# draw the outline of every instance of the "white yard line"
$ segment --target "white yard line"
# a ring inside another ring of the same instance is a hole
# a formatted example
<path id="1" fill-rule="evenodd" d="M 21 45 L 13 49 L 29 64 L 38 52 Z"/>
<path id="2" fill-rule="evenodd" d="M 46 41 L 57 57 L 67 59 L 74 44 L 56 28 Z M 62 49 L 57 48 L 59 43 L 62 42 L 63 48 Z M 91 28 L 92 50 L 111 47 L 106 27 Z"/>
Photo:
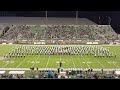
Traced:
<path id="1" fill-rule="evenodd" d="M 106 59 L 110 62 L 112 62 L 108 59 L 110 58 L 106 58 L 104 59 L 107 64 L 109 64 L 106 60 Z M 111 63 L 116 67 L 119 68 L 115 63 Z M 104 67 L 104 69 L 105 69 L 105 68 Z"/>
<path id="2" fill-rule="evenodd" d="M 33 67 L 38 59 L 40 55 L 39 55 L 32 65 L 31 67 Z"/>
<path id="3" fill-rule="evenodd" d="M 96 61 L 103 67 L 101 68 L 105 68 L 103 64 L 99 62 L 100 61 L 96 59 Z"/>
<path id="4" fill-rule="evenodd" d="M 105 58 L 106 63 L 110 64 L 106 61 L 106 59 L 110 62 L 112 62 L 108 59 L 110 58 Z M 116 67 L 119 68 L 115 63 L 111 63 Z M 110 45 L 113 46 L 115 45 Z M 109 45 L 108 44 L 108 46 L 109 46 Z"/>
<path id="5" fill-rule="evenodd" d="M 29 61 L 33 60 L 33 57 L 31 57 Z M 25 67 L 30 63 L 30 62 L 26 64 Z M 26 54 L 26 56 L 27 56 L 27 55 Z M 28 56 L 29 56 L 29 55 L 28 54 Z"/>
<path id="6" fill-rule="evenodd" d="M 6 50 L 3 51 L 3 49 L 1 49 L 2 53 L 0 53 L 0 55 L 1 55 L 6 52 L 8 51 Z"/>
<path id="7" fill-rule="evenodd" d="M 3 68 L 9 64 L 9 62 L 4 65 L 1 67 Z M 12 61 L 12 59 L 11 59 L 8 61 Z M 7 51 L 6 49 L 5 53 Z M 10 48 L 10 47 L 9 46 L 9 48 Z M 13 50 L 13 47 L 12 48 Z"/>
<path id="8" fill-rule="evenodd" d="M 15 68 L 17 68 L 23 63 L 26 58 L 24 58 L 22 62 Z"/>
<path id="9" fill-rule="evenodd" d="M 115 63 L 111 63 L 116 67 L 119 68 Z M 108 59 L 106 59 L 110 62 L 112 62 Z M 105 62 L 109 64 L 107 61 Z"/>
<path id="10" fill-rule="evenodd" d="M 73 57 L 72 60 L 73 63 L 75 69 L 76 68 L 75 65 L 74 60 L 73 62 Z"/>
<path id="11" fill-rule="evenodd" d="M 46 67 L 44 68 L 47 68 L 49 62 L 50 56 L 49 54 L 48 62 L 47 60 Z"/>
<path id="12" fill-rule="evenodd" d="M 61 54 L 60 56 L 60 63 L 61 61 Z"/>
<path id="13" fill-rule="evenodd" d="M 108 58 L 105 58 L 105 62 L 108 64 L 109 64 L 106 60 L 106 59 L 110 62 L 112 61 L 109 60 L 109 56 Z M 119 68 L 116 64 L 112 63 L 115 67 Z"/>
<path id="14" fill-rule="evenodd" d="M 118 68 L 120 68 L 119 66 L 117 66 L 114 62 L 113 64 Z M 114 49 L 113 51 L 115 51 Z M 110 60 L 109 59 L 109 61 L 110 61 Z"/>
<path id="15" fill-rule="evenodd" d="M 64 59 L 62 59 L 64 64 L 66 63 Z M 62 66 L 63 66 L 63 65 L 62 64 Z"/>
<path id="16" fill-rule="evenodd" d="M 62 60 L 61 59 L 64 55 L 61 56 L 60 54 L 60 63 Z M 63 63 L 65 63 L 64 59 L 63 58 Z"/>
<path id="17" fill-rule="evenodd" d="M 111 61 L 110 62 L 109 57 L 107 58 L 106 56 L 104 59 L 106 63 L 109 63 L 105 60 L 107 59 L 110 63 Z M 111 63 L 116 67 L 119 68 L 115 63 Z M 105 46 L 110 46 L 108 45 L 102 45 Z M 110 45 L 113 46 L 115 45 Z M 97 61 L 98 61 L 98 60 L 97 59 Z"/>
<path id="18" fill-rule="evenodd" d="M 11 64 L 9 62 L 5 64 L 2 68 L 3 68 L 9 64 Z M 15 58 L 14 59 L 12 58 L 8 61 L 13 61 Z"/>
<path id="19" fill-rule="evenodd" d="M 80 61 L 77 57 L 77 55 L 75 55 L 77 60 L 79 61 L 79 66 L 80 64 L 79 68 L 83 68 L 81 66 L 81 62 Z M 79 54 L 78 57 L 80 56 Z"/>
<path id="20" fill-rule="evenodd" d="M 6 50 L 1 52 L 4 52 L 2 53 L 0 55 L 2 55 L 4 53 L 5 53 L 9 52 Z M 10 51 L 13 51 L 11 50 L 16 49 L 16 46 L 13 47 L 12 45 L 12 48 Z M 11 47 L 8 47 L 8 49 L 11 48 Z M 15 48 L 14 49 L 14 47 L 15 47 Z"/>
<path id="21" fill-rule="evenodd" d="M 4 65 L 1 67 L 3 68 L 7 65 L 9 64 L 9 62 Z"/>
<path id="22" fill-rule="evenodd" d="M 3 53 L 7 53 L 8 52 L 7 49 L 1 52 L 4 52 L 0 54 L 1 56 Z M 12 46 L 12 48 L 10 51 L 13 51 L 11 50 L 16 49 L 17 46 Z M 11 47 L 8 47 L 8 49 L 11 48 Z M 14 47 L 15 47 L 16 48 L 14 48 Z M 1 48 L 1 50 L 2 50 L 2 49 Z"/>
<path id="23" fill-rule="evenodd" d="M 88 67 L 89 68 L 90 68 L 89 64 L 88 64 L 83 56 L 84 55 L 80 55 L 83 57 L 83 61 L 84 60 Z"/>
<path id="24" fill-rule="evenodd" d="M 3 49 L 1 49 L 2 53 L 0 53 L 1 56 L 2 54 L 7 52 L 7 49 L 11 48 L 9 47 L 8 46 L 6 50 L 3 51 Z M 12 48 L 13 48 L 13 47 L 12 46 Z"/>
<path id="25" fill-rule="evenodd" d="M 117 66 L 114 62 L 113 64 L 118 68 L 120 68 L 119 66 Z"/>

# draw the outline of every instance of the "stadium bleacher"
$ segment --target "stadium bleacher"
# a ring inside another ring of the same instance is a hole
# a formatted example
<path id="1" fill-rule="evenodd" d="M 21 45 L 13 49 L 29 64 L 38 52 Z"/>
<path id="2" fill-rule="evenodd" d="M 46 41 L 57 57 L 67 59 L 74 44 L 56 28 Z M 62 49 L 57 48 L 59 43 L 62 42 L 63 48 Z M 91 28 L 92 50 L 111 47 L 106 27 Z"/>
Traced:
<path id="1" fill-rule="evenodd" d="M 15 26 L 11 26 L 9 30 L 6 32 L 2 38 L 3 39 L 10 40 L 14 39 L 13 40 L 17 39 L 18 40 L 29 40 L 27 39 L 31 40 L 35 39 L 33 40 L 51 39 L 60 39 L 58 40 L 63 39 L 63 40 L 66 39 L 72 39 L 89 40 L 107 40 L 116 39 L 117 37 L 117 35 L 113 29 L 108 25 L 103 26 L 95 25 L 76 25 L 78 26 L 70 25 L 49 25 L 47 26 L 43 25 L 45 26 L 40 25 L 35 26 L 17 25 L 13 25 Z"/>
<path id="2" fill-rule="evenodd" d="M 57 39 L 61 40 L 66 39 L 72 39 L 89 40 L 103 40 L 116 39 L 117 37 L 117 35 L 110 25 L 98 25 L 95 23 L 85 18 L 78 18 L 78 21 L 76 25 L 76 19 L 74 18 L 48 18 L 46 24 L 46 18 L 42 17 L 0 17 L 1 22 L 0 20 L 1 26 L 0 25 L 1 30 L 0 31 L 2 36 L 1 39 L 10 40 L 32 40 L 53 39 Z M 3 31 L 7 26 L 8 28 L 8 30 L 7 31 L 3 33 Z"/>

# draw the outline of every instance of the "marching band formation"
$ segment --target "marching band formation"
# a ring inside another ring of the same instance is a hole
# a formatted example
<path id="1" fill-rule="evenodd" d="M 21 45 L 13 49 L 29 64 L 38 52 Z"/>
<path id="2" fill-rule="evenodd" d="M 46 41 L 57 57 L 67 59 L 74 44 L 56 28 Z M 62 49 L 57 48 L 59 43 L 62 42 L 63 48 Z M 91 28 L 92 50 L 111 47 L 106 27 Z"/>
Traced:
<path id="1" fill-rule="evenodd" d="M 110 52 L 109 49 L 107 49 L 101 46 L 95 45 L 87 45 L 71 46 L 58 46 L 60 45 L 56 46 L 36 46 L 38 45 L 30 46 L 25 45 L 27 46 L 21 45 L 19 46 L 15 49 L 8 53 L 9 54 L 4 55 L 4 58 L 7 58 L 5 59 L 15 57 L 22 58 L 22 57 L 24 58 L 28 55 L 90 55 L 96 57 L 116 57 L 116 53 Z"/>

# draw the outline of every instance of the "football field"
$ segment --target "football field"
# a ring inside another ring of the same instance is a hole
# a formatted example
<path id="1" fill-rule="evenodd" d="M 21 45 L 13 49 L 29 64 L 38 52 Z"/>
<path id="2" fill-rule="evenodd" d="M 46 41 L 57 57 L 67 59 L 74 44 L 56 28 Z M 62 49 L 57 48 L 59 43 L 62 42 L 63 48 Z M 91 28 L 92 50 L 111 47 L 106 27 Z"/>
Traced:
<path id="1" fill-rule="evenodd" d="M 25 57 L 19 58 L 16 57 L 5 60 L 2 60 L 2 59 L 4 55 L 9 53 L 10 51 L 15 49 L 18 45 L 0 45 L 0 68 L 32 68 L 30 67 L 39 68 L 58 68 L 59 66 L 59 61 L 62 61 L 63 64 L 62 65 L 63 68 L 88 68 L 99 69 L 103 68 L 108 69 L 120 69 L 120 46 L 103 45 L 100 45 L 103 47 L 110 50 L 112 52 L 117 54 L 117 56 L 115 57 L 96 57 L 89 55 L 28 55 L 24 58 Z"/>

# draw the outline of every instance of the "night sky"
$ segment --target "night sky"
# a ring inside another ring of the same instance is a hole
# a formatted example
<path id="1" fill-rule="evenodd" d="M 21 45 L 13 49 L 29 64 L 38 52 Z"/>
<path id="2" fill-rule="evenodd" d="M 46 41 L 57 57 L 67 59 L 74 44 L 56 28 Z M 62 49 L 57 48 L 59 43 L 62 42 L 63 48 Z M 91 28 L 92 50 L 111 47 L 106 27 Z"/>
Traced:
<path id="1" fill-rule="evenodd" d="M 120 24 L 120 11 L 79 11 L 78 17 L 82 18 L 86 18 L 97 17 L 102 16 L 100 17 L 110 16 L 112 20 L 111 23 L 116 24 Z M 28 17 L 26 16 L 31 17 L 44 17 L 45 15 L 45 11 L 0 11 L 0 16 L 25 16 Z M 76 16 L 76 12 L 74 11 L 48 11 L 48 17 L 75 17 Z"/>
<path id="2" fill-rule="evenodd" d="M 111 23 L 112 27 L 113 25 L 117 26 L 115 25 L 120 25 L 120 11 L 78 11 L 78 17 L 81 18 L 87 18 L 97 23 L 98 24 L 99 19 L 97 18 L 101 17 L 101 21 L 106 21 L 101 23 L 102 24 L 108 24 L 108 20 L 107 22 L 108 18 L 106 17 L 110 17 L 111 19 Z M 25 17 L 45 17 L 46 14 L 45 11 L 0 11 L 0 16 L 17 16 L 22 17 L 20 16 Z M 66 17 L 71 17 L 75 18 L 76 16 L 76 11 L 48 11 L 48 17 L 64 17 L 68 18 Z M 115 30 L 119 33 L 120 33 L 120 31 L 119 27 L 116 28 L 119 30 Z"/>
<path id="3" fill-rule="evenodd" d="M 79 15 L 77 15 L 81 18 L 88 18 L 102 16 L 100 17 L 110 16 L 112 20 L 112 22 L 110 23 L 116 24 L 120 24 L 120 18 L 119 20 L 120 16 L 120 11 L 79 11 Z M 44 17 L 45 15 L 45 11 L 0 11 L 0 15 L 3 16 L 25 16 L 28 17 L 26 16 L 33 17 Z M 48 17 L 75 17 L 76 16 L 76 12 L 74 11 L 48 11 Z"/>

